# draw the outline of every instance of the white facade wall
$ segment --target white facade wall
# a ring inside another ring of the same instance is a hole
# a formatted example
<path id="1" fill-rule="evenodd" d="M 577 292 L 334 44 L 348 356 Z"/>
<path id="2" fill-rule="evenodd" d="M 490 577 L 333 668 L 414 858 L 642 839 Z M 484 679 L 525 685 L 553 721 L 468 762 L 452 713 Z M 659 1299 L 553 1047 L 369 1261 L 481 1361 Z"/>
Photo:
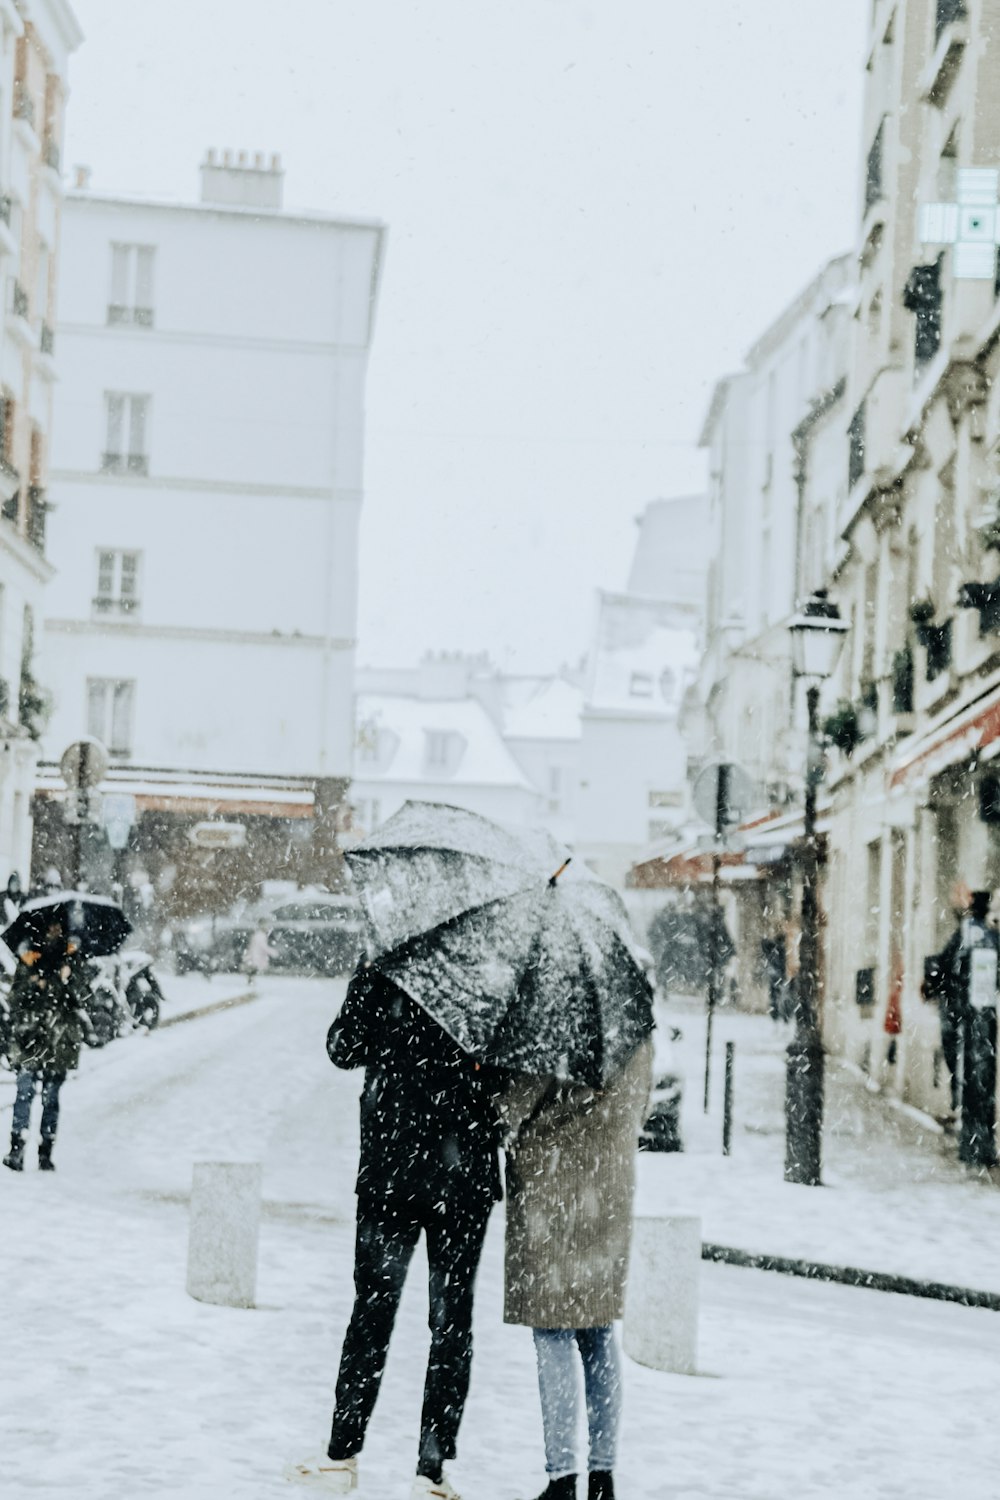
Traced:
<path id="1" fill-rule="evenodd" d="M 53 352 L 43 346 L 42 329 L 54 319 L 52 268 L 58 251 L 62 184 L 57 166 L 45 165 L 45 155 L 57 163 L 62 141 L 62 108 L 70 55 L 83 39 L 74 15 L 66 0 L 35 0 L 29 5 L 0 0 L 0 198 L 5 200 L 0 221 L 0 289 L 4 293 L 0 323 L 0 387 L 10 406 L 0 476 L 3 501 L 17 513 L 0 519 L 0 676 L 3 704 L 0 708 L 0 884 L 15 868 L 27 883 L 32 838 L 31 809 L 38 748 L 19 719 L 19 689 L 32 642 L 40 648 L 46 585 L 53 574 L 40 538 L 30 539 L 27 530 L 29 484 L 43 494 L 46 481 L 45 454 L 52 435 L 52 391 L 56 368 Z M 27 308 L 14 316 L 14 283 L 28 295 Z M 41 443 L 41 459 L 32 470 L 29 455 L 32 436 Z M 54 102 L 50 116 L 44 119 L 41 106 L 48 92 Z M 18 45 L 22 50 L 21 78 L 16 87 Z M 43 678 L 36 659 L 29 663 L 35 676 Z"/>
<path id="2" fill-rule="evenodd" d="M 364 380 L 383 235 L 378 225 L 210 206 L 181 206 L 102 199 L 79 193 L 66 199 L 59 335 L 61 366 L 51 492 L 50 551 L 59 574 L 50 596 L 45 669 L 56 703 L 44 752 L 56 759 L 66 743 L 87 731 L 87 678 L 135 681 L 130 762 L 153 768 L 348 777 L 351 771 L 358 520 L 361 501 Z M 109 323 L 113 243 L 154 247 L 152 327 Z M 103 471 L 109 438 L 106 397 L 110 391 L 148 397 L 144 447 L 149 473 Z M 136 607 L 123 616 L 94 609 L 101 550 L 140 553 Z"/>
<path id="3" fill-rule="evenodd" d="M 632 864 L 655 836 L 654 825 L 664 818 L 664 811 L 652 805 L 652 794 L 677 794 L 676 810 L 682 808 L 687 778 L 687 749 L 675 716 L 632 716 L 585 710 L 580 751 L 580 774 L 577 821 L 579 854 L 605 879 L 620 886 Z"/>
<path id="4" fill-rule="evenodd" d="M 720 383 L 701 439 L 710 456 L 711 530 L 715 549 L 709 573 L 707 635 L 698 688 L 708 717 L 707 743 L 697 749 L 703 755 L 741 762 L 761 789 L 761 804 L 783 800 L 787 786 L 798 779 L 804 753 L 791 735 L 790 648 L 786 625 L 796 606 L 799 589 L 800 512 L 799 461 L 793 434 L 816 403 L 824 400 L 843 378 L 847 366 L 851 266 L 842 256 L 829 265 L 749 352 L 745 370 Z M 813 462 L 831 459 L 833 472 L 812 481 L 837 496 L 846 460 L 832 447 L 824 447 Z"/>

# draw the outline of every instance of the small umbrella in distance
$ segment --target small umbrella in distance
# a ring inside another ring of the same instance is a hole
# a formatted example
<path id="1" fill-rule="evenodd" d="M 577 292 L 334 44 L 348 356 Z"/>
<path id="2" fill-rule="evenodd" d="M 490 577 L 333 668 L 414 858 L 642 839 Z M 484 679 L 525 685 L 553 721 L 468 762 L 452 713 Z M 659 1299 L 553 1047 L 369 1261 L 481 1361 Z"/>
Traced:
<path id="1" fill-rule="evenodd" d="M 26 902 L 13 921 L 2 934 L 3 941 L 14 954 L 25 945 L 35 945 L 43 941 L 50 926 L 57 922 L 84 955 L 98 957 L 114 953 L 119 949 L 131 930 L 131 925 L 119 905 L 113 899 L 79 891 L 62 891 Z"/>
<path id="2" fill-rule="evenodd" d="M 633 951 L 625 909 L 616 893 L 589 873 L 573 868 L 548 834 L 504 828 L 474 814 L 437 804 L 408 803 L 366 843 L 346 853 L 371 929 L 371 957 L 379 969 L 419 1002 L 466 1052 L 513 1071 L 580 1080 L 599 1086 L 623 1063 L 653 1027 L 650 987 Z"/>

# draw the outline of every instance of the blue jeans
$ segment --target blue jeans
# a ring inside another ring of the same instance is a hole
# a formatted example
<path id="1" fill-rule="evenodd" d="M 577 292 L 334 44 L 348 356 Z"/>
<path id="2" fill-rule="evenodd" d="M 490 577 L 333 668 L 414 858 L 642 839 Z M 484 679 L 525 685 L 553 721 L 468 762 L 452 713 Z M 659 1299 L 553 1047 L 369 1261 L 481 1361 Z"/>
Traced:
<path id="1" fill-rule="evenodd" d="M 609 1325 L 580 1329 L 533 1329 L 543 1423 L 547 1473 L 554 1477 L 578 1472 L 575 1449 L 579 1402 L 574 1346 L 578 1348 L 582 1362 L 589 1433 L 589 1471 L 613 1471 L 615 1464 L 622 1400 L 621 1368 L 613 1327 Z"/>
<path id="2" fill-rule="evenodd" d="M 65 1073 L 51 1073 L 23 1069 L 18 1069 L 15 1101 L 12 1118 L 12 1134 L 26 1136 L 29 1129 L 31 1108 L 37 1085 L 41 1084 L 42 1098 L 41 1139 L 51 1142 L 55 1139 L 59 1116 L 59 1091 L 65 1079 Z"/>

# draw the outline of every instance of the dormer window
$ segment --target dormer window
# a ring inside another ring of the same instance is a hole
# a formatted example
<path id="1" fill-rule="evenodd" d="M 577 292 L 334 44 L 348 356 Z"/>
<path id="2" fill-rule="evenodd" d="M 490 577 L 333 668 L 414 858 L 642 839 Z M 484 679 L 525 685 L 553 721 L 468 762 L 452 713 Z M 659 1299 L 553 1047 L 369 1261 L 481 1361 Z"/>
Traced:
<path id="1" fill-rule="evenodd" d="M 452 737 L 447 731 L 429 730 L 426 733 L 426 760 L 429 768 L 440 769 L 446 769 L 449 762 L 449 750 Z"/>
<path id="2" fill-rule="evenodd" d="M 643 672 L 632 672 L 630 677 L 629 696 L 637 698 L 648 699 L 654 697 L 654 679 L 652 674 Z"/>

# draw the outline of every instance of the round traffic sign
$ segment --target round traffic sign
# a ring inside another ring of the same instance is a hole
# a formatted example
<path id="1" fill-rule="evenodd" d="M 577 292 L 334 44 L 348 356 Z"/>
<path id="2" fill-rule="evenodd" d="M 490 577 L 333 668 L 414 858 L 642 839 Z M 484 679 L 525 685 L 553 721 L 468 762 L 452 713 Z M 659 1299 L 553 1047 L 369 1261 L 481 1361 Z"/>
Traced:
<path id="1" fill-rule="evenodd" d="M 104 780 L 109 768 L 109 755 L 103 744 L 94 737 L 86 736 L 68 746 L 60 759 L 60 772 L 68 788 L 90 789 L 96 787 Z"/>

